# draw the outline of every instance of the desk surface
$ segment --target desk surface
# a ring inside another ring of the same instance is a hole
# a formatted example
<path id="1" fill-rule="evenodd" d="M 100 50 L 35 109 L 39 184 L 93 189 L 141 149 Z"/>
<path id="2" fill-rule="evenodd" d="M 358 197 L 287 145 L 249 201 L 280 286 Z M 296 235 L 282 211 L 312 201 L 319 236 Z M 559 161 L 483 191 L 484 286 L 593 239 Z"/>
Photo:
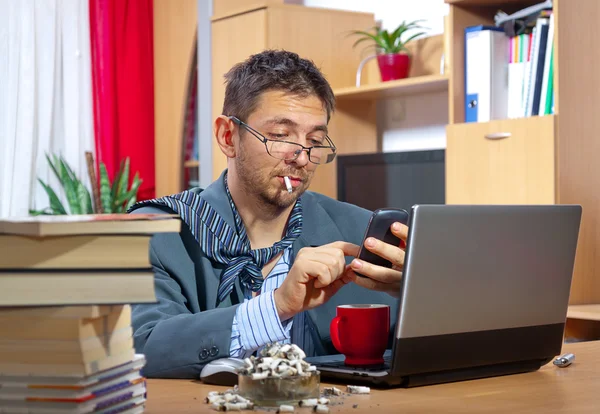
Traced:
<path id="1" fill-rule="evenodd" d="M 332 401 L 331 413 L 359 413 L 373 410 L 377 413 L 431 413 L 435 412 L 454 413 L 516 413 L 520 412 L 537 413 L 600 413 L 600 341 L 564 344 L 563 352 L 573 352 L 576 356 L 575 362 L 567 368 L 557 368 L 551 363 L 534 372 L 522 374 L 406 389 L 372 390 L 370 395 L 358 395 L 339 397 Z M 146 412 L 150 414 L 167 413 L 215 413 L 203 400 L 209 391 L 227 389 L 189 380 L 167 380 L 149 379 L 148 384 L 148 399 Z M 309 409 L 296 408 L 296 413 L 311 413 Z"/>

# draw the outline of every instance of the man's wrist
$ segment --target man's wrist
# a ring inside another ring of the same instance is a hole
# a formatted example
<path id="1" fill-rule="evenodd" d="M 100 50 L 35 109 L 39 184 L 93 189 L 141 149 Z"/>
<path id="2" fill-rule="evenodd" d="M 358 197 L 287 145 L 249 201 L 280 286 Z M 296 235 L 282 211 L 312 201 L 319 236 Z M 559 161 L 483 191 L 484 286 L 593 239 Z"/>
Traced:
<path id="1" fill-rule="evenodd" d="M 296 314 L 286 308 L 285 303 L 281 296 L 281 290 L 278 288 L 274 290 L 273 295 L 275 305 L 277 313 L 281 321 L 285 321 L 292 318 Z"/>

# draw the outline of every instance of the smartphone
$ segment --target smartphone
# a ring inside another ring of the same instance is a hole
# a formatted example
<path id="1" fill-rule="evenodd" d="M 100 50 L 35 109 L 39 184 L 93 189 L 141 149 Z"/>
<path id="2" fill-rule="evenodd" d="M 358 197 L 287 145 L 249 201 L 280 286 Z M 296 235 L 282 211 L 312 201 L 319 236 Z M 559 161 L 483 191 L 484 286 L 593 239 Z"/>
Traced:
<path id="1" fill-rule="evenodd" d="M 388 208 L 376 209 L 372 214 L 363 238 L 360 248 L 358 259 L 368 262 L 374 265 L 391 268 L 393 263 L 371 252 L 363 246 L 365 241 L 368 237 L 373 237 L 386 243 L 391 244 L 396 246 L 400 246 L 401 240 L 392 233 L 391 226 L 395 221 L 407 225 L 409 220 L 409 214 L 405 209 Z M 363 275 L 356 273 L 358 276 L 366 277 Z"/>

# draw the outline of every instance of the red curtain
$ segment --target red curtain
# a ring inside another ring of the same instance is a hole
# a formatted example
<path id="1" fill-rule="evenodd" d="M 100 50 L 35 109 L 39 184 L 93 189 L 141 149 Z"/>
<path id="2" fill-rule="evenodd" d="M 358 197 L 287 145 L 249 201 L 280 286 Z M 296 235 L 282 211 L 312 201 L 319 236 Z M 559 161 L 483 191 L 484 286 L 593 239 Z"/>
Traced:
<path id="1" fill-rule="evenodd" d="M 118 170 L 121 161 L 129 155 L 130 161 L 130 180 L 138 171 L 143 182 L 138 193 L 138 200 L 152 199 L 155 194 L 154 104 L 153 57 L 153 0 L 89 0 L 90 10 L 90 26 L 94 107 L 94 121 L 96 148 L 96 160 L 105 162 L 111 181 Z"/>

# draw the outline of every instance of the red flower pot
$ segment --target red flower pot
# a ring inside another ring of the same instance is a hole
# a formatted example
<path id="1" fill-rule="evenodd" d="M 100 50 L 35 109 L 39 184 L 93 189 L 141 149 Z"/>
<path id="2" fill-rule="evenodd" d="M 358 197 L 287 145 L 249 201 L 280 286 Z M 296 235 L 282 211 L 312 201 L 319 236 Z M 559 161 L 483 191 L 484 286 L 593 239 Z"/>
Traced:
<path id="1" fill-rule="evenodd" d="M 379 67 L 382 81 L 385 81 L 401 79 L 408 77 L 410 68 L 410 56 L 406 54 L 379 54 L 377 57 Z"/>

